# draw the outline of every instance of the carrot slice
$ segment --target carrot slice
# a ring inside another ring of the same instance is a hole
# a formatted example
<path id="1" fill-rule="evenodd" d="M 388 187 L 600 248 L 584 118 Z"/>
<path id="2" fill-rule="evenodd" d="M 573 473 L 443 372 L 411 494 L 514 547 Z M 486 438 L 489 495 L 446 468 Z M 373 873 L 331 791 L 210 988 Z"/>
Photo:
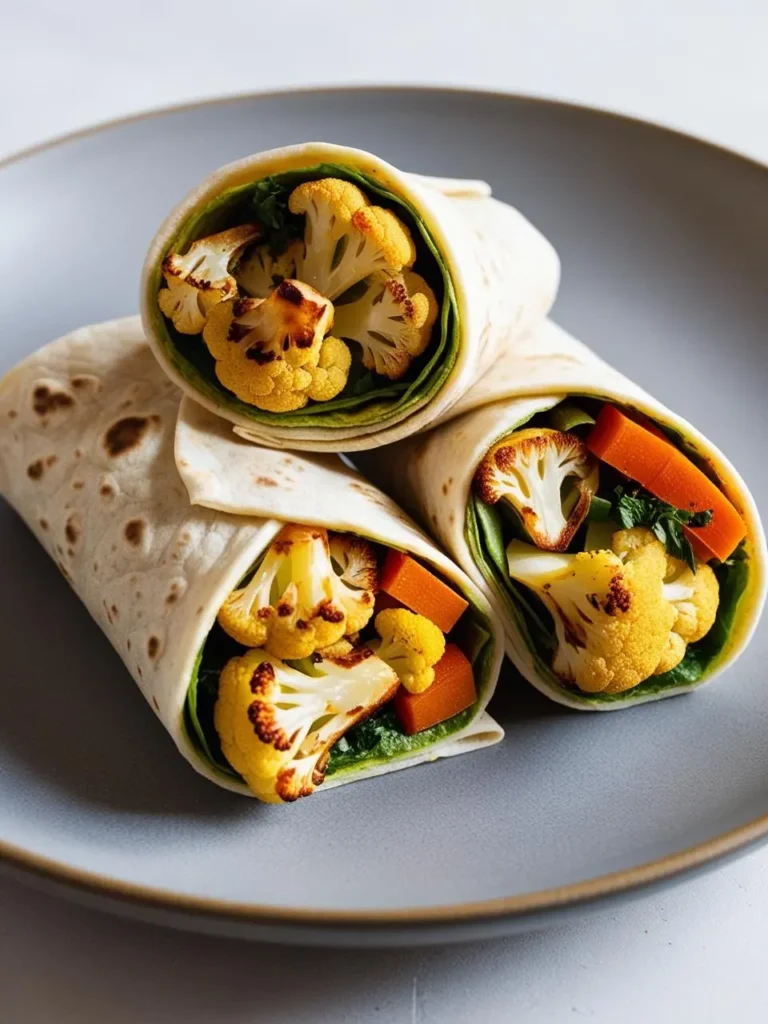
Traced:
<path id="1" fill-rule="evenodd" d="M 390 549 L 381 572 L 379 583 L 380 589 L 411 610 L 426 617 L 434 623 L 445 633 L 449 633 L 468 606 L 468 602 L 411 557 L 401 552 Z"/>
<path id="2" fill-rule="evenodd" d="M 712 481 L 665 437 L 657 435 L 628 417 L 611 405 L 605 403 L 585 443 L 593 454 L 642 486 L 658 498 L 678 508 L 694 511 L 713 510 L 713 518 L 706 527 L 684 528 L 698 556 L 707 560 L 711 558 L 727 559 L 746 534 L 745 525 L 737 510 Z"/>
<path id="3" fill-rule="evenodd" d="M 411 735 L 425 730 L 456 715 L 474 703 L 477 699 L 472 666 L 456 644 L 447 644 L 444 655 L 435 666 L 435 680 L 428 689 L 418 694 L 409 693 L 402 685 L 397 691 L 394 700 L 394 710 L 406 734 Z"/>

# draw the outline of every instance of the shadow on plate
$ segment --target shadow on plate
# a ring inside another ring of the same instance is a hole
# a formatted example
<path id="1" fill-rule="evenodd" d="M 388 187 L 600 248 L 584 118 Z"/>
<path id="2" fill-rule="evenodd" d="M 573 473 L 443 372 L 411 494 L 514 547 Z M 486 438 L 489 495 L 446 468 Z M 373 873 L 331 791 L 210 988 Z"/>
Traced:
<path id="1" fill-rule="evenodd" d="M 0 690 L 0 778 L 10 776 L 20 761 L 48 783 L 88 802 L 106 805 L 114 809 L 160 815 L 200 815 L 230 818 L 254 810 L 254 803 L 224 792 L 201 777 L 176 753 L 173 743 L 143 699 L 114 650 L 24 524 L 4 505 L 0 505 L 0 548 L 3 552 L 3 569 L 0 578 L 0 642 L 4 677 Z"/>

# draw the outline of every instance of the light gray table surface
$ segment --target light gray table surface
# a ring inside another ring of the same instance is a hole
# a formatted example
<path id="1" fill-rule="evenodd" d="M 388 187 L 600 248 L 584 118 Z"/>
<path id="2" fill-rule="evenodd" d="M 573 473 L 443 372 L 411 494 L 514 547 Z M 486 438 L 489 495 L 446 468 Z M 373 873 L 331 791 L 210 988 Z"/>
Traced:
<path id="1" fill-rule="evenodd" d="M 645 4 L 597 0 L 442 0 L 411 0 L 392 9 L 360 0 L 335 0 L 333 5 L 296 0 L 289 6 L 254 0 L 172 0 L 116 5 L 89 0 L 0 0 L 0 156 L 99 120 L 210 95 L 312 84 L 378 82 L 455 84 L 534 93 L 602 106 L 682 128 L 768 160 L 768 7 L 759 0 L 646 0 Z M 683 885 L 557 929 L 505 941 L 431 949 L 371 952 L 271 948 L 181 934 L 84 910 L 0 880 L 0 1020 L 9 1024 L 243 1024 L 257 1020 L 278 1024 L 501 1021 L 549 1024 L 586 1018 L 607 1022 L 763 1022 L 768 1004 L 768 848 Z"/>

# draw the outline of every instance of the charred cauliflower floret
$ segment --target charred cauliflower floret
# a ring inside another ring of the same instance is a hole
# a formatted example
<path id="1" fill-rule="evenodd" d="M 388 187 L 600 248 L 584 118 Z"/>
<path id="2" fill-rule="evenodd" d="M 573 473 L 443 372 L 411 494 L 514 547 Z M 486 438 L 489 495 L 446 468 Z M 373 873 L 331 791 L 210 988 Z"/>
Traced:
<path id="1" fill-rule="evenodd" d="M 335 599 L 344 609 L 346 616 L 346 625 L 345 634 L 355 633 L 363 628 L 369 621 L 373 613 L 376 593 L 378 589 L 378 572 L 376 556 L 372 546 L 361 538 L 347 534 L 330 534 L 329 539 L 330 554 L 336 575 L 334 590 Z"/>
<path id="2" fill-rule="evenodd" d="M 662 586 L 666 570 L 666 556 L 662 545 L 644 547 L 628 553 L 623 560 L 613 551 L 589 551 L 571 555 L 541 551 L 531 545 L 515 540 L 506 549 L 510 577 L 535 591 L 552 614 L 558 641 L 551 668 L 559 679 L 589 693 L 617 693 L 635 687 L 654 673 L 664 652 L 676 613 L 663 594 Z"/>
<path id="3" fill-rule="evenodd" d="M 396 276 L 380 273 L 370 276 L 365 293 L 354 301 L 337 307 L 335 330 L 340 337 L 356 342 L 361 346 L 363 363 L 366 368 L 394 380 L 400 379 L 407 371 L 412 361 L 426 349 L 438 312 L 438 305 L 434 294 L 423 278 L 411 271 Z"/>
<path id="4" fill-rule="evenodd" d="M 210 312 L 202 336 L 216 363 L 216 375 L 221 383 L 243 401 L 262 409 L 275 412 L 296 410 L 305 406 L 310 396 L 334 397 L 344 386 L 350 365 L 335 347 L 325 357 L 325 366 L 320 366 L 325 336 L 333 321 L 333 305 L 313 289 L 299 281 L 286 279 L 278 285 L 266 299 L 249 298 L 221 303 Z"/>
<path id="5" fill-rule="evenodd" d="M 357 627 L 348 625 L 346 610 L 336 596 L 338 579 L 331 562 L 327 531 L 321 528 L 291 525 L 285 527 L 271 545 L 261 563 L 246 586 L 231 593 L 218 613 L 218 623 L 233 639 L 247 647 L 261 647 L 278 658 L 302 659 L 334 643 Z"/>
<path id="6" fill-rule="evenodd" d="M 411 693 L 420 693 L 432 686 L 435 677 L 434 666 L 444 656 L 446 643 L 443 633 L 435 624 L 425 617 L 402 608 L 393 608 L 381 611 L 376 617 L 375 627 L 381 638 L 381 642 L 375 642 L 371 645 L 376 654 L 394 670 L 404 687 Z"/>
<path id="7" fill-rule="evenodd" d="M 239 288 L 252 298 L 266 298 L 283 280 L 296 278 L 296 260 L 301 247 L 299 243 L 294 243 L 281 255 L 275 256 L 268 245 L 261 245 L 249 250 L 238 263 L 234 273 Z"/>
<path id="8" fill-rule="evenodd" d="M 533 542 L 541 549 L 552 551 L 564 551 L 586 516 L 599 480 L 598 462 L 590 453 L 584 443 L 574 435 L 547 428 L 531 428 L 517 431 L 496 443 L 483 458 L 475 474 L 475 488 L 481 500 L 490 505 L 503 499 L 515 508 Z"/>
<path id="9" fill-rule="evenodd" d="M 677 666 L 685 655 L 688 645 L 701 639 L 709 632 L 715 621 L 719 605 L 719 585 L 716 575 L 710 566 L 697 560 L 695 574 L 683 561 L 666 554 L 666 569 L 663 582 L 663 596 L 672 606 L 675 616 L 659 663 L 653 674 L 662 674 Z M 648 547 L 664 548 L 649 530 L 641 526 L 616 532 L 612 540 L 612 549 L 624 560 L 638 551 Z"/>
<path id="10" fill-rule="evenodd" d="M 215 305 L 237 293 L 237 282 L 230 272 L 230 267 L 248 245 L 260 235 L 260 228 L 252 223 L 224 231 L 195 241 L 183 256 L 177 253 L 169 254 L 163 261 L 162 270 L 167 286 L 158 292 L 158 304 L 164 316 L 171 320 L 178 331 L 184 334 L 197 334 L 201 332 L 208 315 Z"/>
<path id="11" fill-rule="evenodd" d="M 340 656 L 314 659 L 312 676 L 290 667 L 265 650 L 252 650 L 229 661 L 221 673 L 214 720 L 225 757 L 259 799 L 272 803 L 289 802 L 312 793 L 323 781 L 331 747 L 351 727 L 368 716 L 393 696 L 399 682 L 393 670 L 367 648 L 358 648 Z"/>
<path id="12" fill-rule="evenodd" d="M 302 250 L 297 261 L 296 276 L 332 300 L 371 274 L 382 270 L 394 274 L 413 264 L 417 252 L 407 227 L 389 210 L 372 205 L 362 191 L 350 182 L 331 178 L 300 184 L 289 196 L 289 208 L 292 213 L 306 216 Z"/>

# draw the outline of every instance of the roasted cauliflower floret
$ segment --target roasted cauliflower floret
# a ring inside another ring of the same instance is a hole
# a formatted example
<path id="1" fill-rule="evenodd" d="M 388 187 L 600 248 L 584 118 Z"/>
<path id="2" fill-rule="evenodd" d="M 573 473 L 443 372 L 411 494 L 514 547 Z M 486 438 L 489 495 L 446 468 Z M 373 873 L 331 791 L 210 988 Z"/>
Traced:
<path id="1" fill-rule="evenodd" d="M 297 261 L 296 275 L 332 300 L 363 279 L 380 270 L 393 274 L 413 264 L 417 252 L 407 227 L 389 210 L 371 205 L 362 191 L 353 184 L 339 179 L 327 178 L 299 185 L 289 196 L 289 208 L 292 213 L 306 216 L 302 252 Z"/>
<path id="2" fill-rule="evenodd" d="M 306 391 L 307 397 L 315 401 L 327 401 L 336 397 L 346 386 L 351 365 L 351 354 L 347 345 L 337 337 L 326 337 L 322 344 L 317 365 L 310 369 L 311 377 L 311 382 Z"/>
<path id="3" fill-rule="evenodd" d="M 302 659 L 334 643 L 357 627 L 348 627 L 345 609 L 336 596 L 338 578 L 332 566 L 327 531 L 321 528 L 288 525 L 280 532 L 246 586 L 231 593 L 218 612 L 218 623 L 233 639 L 247 647 L 262 647 L 277 658 Z"/>
<path id="4" fill-rule="evenodd" d="M 446 643 L 444 635 L 438 627 L 426 617 L 401 608 L 382 610 L 376 617 L 375 627 L 381 638 L 381 642 L 375 642 L 371 645 L 377 656 L 386 662 L 397 674 L 404 687 L 411 693 L 420 693 L 430 687 L 435 679 L 434 665 L 444 656 Z"/>
<path id="5" fill-rule="evenodd" d="M 559 679 L 589 693 L 615 693 L 633 688 L 653 674 L 661 659 L 676 612 L 663 595 L 662 586 L 666 568 L 666 556 L 662 545 L 650 545 L 627 554 L 624 560 L 613 551 L 589 551 L 571 555 L 543 551 L 515 539 L 507 547 L 508 570 L 511 577 L 534 591 L 552 613 L 558 642 L 551 667 Z"/>
<path id="6" fill-rule="evenodd" d="M 313 675 L 307 675 L 288 666 L 264 650 L 252 650 L 229 661 L 221 673 L 214 720 L 225 757 L 259 799 L 272 803 L 289 802 L 312 793 L 323 781 L 331 747 L 351 727 L 368 716 L 394 695 L 399 683 L 394 671 L 367 648 L 358 648 L 338 657 L 314 658 Z"/>
<path id="7" fill-rule="evenodd" d="M 406 373 L 413 360 L 427 348 L 438 312 L 437 300 L 429 285 L 418 274 L 406 270 L 402 275 L 392 276 L 383 272 L 370 276 L 365 292 L 355 301 L 336 307 L 335 331 L 339 336 L 361 345 L 364 367 L 394 380 L 399 379 Z"/>
<path id="8" fill-rule="evenodd" d="M 335 599 L 344 609 L 346 616 L 346 624 L 345 635 L 358 632 L 368 623 L 373 613 L 376 593 L 378 589 L 378 570 L 375 552 L 370 544 L 361 538 L 348 534 L 331 533 L 329 537 L 329 545 L 333 568 L 336 574 L 334 593 Z"/>
<path id="9" fill-rule="evenodd" d="M 325 334 L 333 322 L 333 308 L 330 302 L 300 281 L 284 280 L 265 300 L 249 298 L 221 303 L 211 311 L 203 332 L 203 338 L 216 363 L 216 375 L 221 383 L 243 401 L 262 409 L 275 412 L 296 410 L 306 405 L 311 394 L 332 396 L 333 388 L 339 385 L 344 363 L 343 354 L 333 347 L 326 356 L 326 365 L 318 371 Z"/>
<path id="10" fill-rule="evenodd" d="M 547 428 L 530 428 L 514 432 L 495 444 L 484 457 L 475 473 L 475 488 L 481 500 L 490 505 L 503 499 L 515 508 L 533 542 L 540 548 L 551 551 L 564 551 L 586 516 L 599 481 L 598 463 L 581 440 L 574 435 Z"/>
<path id="11" fill-rule="evenodd" d="M 654 674 L 662 674 L 677 666 L 685 655 L 688 644 L 702 639 L 712 627 L 715 621 L 719 605 L 719 585 L 716 575 L 710 566 L 697 560 L 695 574 L 683 561 L 666 554 L 666 568 L 663 583 L 663 597 L 672 605 L 675 615 L 667 641 Z M 615 532 L 612 541 L 612 549 L 623 559 L 630 558 L 639 551 L 648 547 L 663 547 L 650 530 L 642 526 Z"/>
<path id="12" fill-rule="evenodd" d="M 158 292 L 158 304 L 163 314 L 172 321 L 179 332 L 185 334 L 198 334 L 202 330 L 208 314 L 216 304 L 237 293 L 237 282 L 230 272 L 230 266 L 250 243 L 261 234 L 258 225 L 248 224 L 205 237 L 194 242 L 184 256 L 177 253 L 169 254 L 163 261 L 162 270 L 167 286 Z"/>
<path id="13" fill-rule="evenodd" d="M 237 263 L 234 273 L 239 288 L 249 296 L 255 298 L 266 298 L 283 280 L 296 278 L 296 259 L 301 247 L 300 243 L 293 243 L 285 252 L 278 256 L 273 255 L 268 245 L 261 245 L 253 248 Z"/>

